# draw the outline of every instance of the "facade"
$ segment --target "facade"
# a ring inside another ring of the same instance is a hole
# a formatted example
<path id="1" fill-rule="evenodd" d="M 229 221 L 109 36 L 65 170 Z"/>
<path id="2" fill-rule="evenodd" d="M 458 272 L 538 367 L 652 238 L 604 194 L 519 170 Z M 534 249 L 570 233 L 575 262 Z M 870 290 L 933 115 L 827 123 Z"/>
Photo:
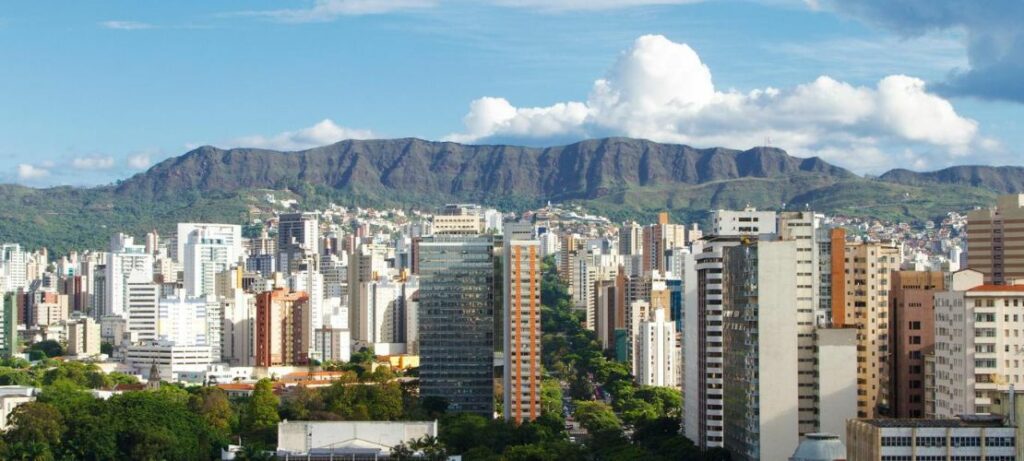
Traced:
<path id="1" fill-rule="evenodd" d="M 278 270 L 286 274 L 296 270 L 301 262 L 319 255 L 320 232 L 318 215 L 314 213 L 286 213 L 279 216 L 277 249 L 278 253 L 278 261 L 277 266 Z"/>
<path id="2" fill-rule="evenodd" d="M 889 415 L 899 418 L 920 418 L 925 416 L 924 399 L 924 356 L 934 351 L 934 293 L 945 290 L 945 274 L 941 272 L 896 271 L 892 273 L 891 280 L 892 287 L 889 293 L 889 333 L 891 357 L 890 368 L 890 401 Z"/>
<path id="3" fill-rule="evenodd" d="M 67 330 L 67 354 L 73 356 L 94 356 L 101 353 L 100 325 L 90 317 L 78 318 L 80 319 L 71 320 L 66 323 Z"/>
<path id="4" fill-rule="evenodd" d="M 839 326 L 854 326 L 859 330 L 858 379 L 858 418 L 872 418 L 888 406 L 889 336 L 889 295 L 891 274 L 899 269 L 901 261 L 899 249 L 891 244 L 875 243 L 846 243 L 844 250 L 844 256 L 840 265 L 844 282 L 842 289 L 844 301 L 840 314 L 833 312 L 833 322 Z M 837 290 L 836 279 L 833 279 L 833 297 Z"/>
<path id="5" fill-rule="evenodd" d="M 1024 361 L 1018 358 L 1024 350 L 1024 336 L 1020 327 L 1024 321 L 1024 285 L 999 285 L 981 284 L 984 274 L 972 269 L 954 273 L 950 290 L 935 294 L 935 417 L 950 417 L 960 414 L 989 413 L 1011 386 L 1021 386 L 1021 380 L 1024 375 Z"/>
<path id="6" fill-rule="evenodd" d="M 27 255 L 21 248 L 19 244 L 2 244 L 0 247 L 0 293 L 11 292 L 16 292 L 20 289 L 24 289 L 28 287 L 27 269 Z"/>
<path id="7" fill-rule="evenodd" d="M 204 223 L 178 223 L 175 244 L 168 249 L 176 252 L 170 256 L 180 263 L 185 263 L 185 248 L 191 239 L 192 234 L 197 233 L 201 234 L 207 239 L 221 242 L 229 249 L 226 259 L 232 263 L 237 262 L 244 254 L 243 238 L 241 232 L 241 226 L 228 224 Z"/>
<path id="8" fill-rule="evenodd" d="M 638 384 L 646 386 L 673 387 L 678 387 L 680 374 L 679 362 L 681 358 L 676 339 L 676 333 L 673 322 L 667 319 L 668 312 L 662 308 L 651 312 L 650 318 L 639 322 L 635 347 L 637 351 L 635 358 L 636 379 Z"/>
<path id="9" fill-rule="evenodd" d="M 449 405 L 449 411 L 476 413 L 489 418 L 494 415 L 494 405 L 495 291 L 497 283 L 493 239 L 488 236 L 438 236 L 424 238 L 419 245 L 420 288 L 419 292 L 420 366 L 421 396 L 445 399 Z"/>
<path id="10" fill-rule="evenodd" d="M 308 363 L 308 353 L 312 344 L 313 332 L 306 327 L 309 323 L 308 294 L 301 292 L 292 293 L 283 288 L 258 294 L 256 302 L 255 331 L 255 366 L 266 367 L 284 365 L 302 365 Z"/>
<path id="11" fill-rule="evenodd" d="M 8 293 L 0 293 L 2 297 L 2 311 L 0 311 L 0 357 L 7 358 L 18 352 L 17 317 L 16 309 L 17 305 L 14 294 Z"/>
<path id="12" fill-rule="evenodd" d="M 986 284 L 1010 284 L 1015 279 L 1024 279 L 1024 194 L 1016 194 L 998 197 L 996 206 L 988 209 L 973 210 L 967 214 L 967 268 L 976 270 L 984 274 Z"/>
<path id="13" fill-rule="evenodd" d="M 816 388 L 818 397 L 819 429 L 823 433 L 837 434 L 844 443 L 846 438 L 846 421 L 857 416 L 857 381 L 858 331 L 853 328 L 821 328 L 816 331 L 817 353 L 817 375 Z"/>
<path id="14" fill-rule="evenodd" d="M 153 281 L 153 256 L 147 253 L 144 245 L 136 245 L 131 237 L 119 234 L 112 239 L 111 250 L 107 255 L 107 261 L 105 273 L 104 310 L 99 315 L 113 315 L 124 316 L 126 312 L 126 304 L 128 297 L 128 286 L 132 283 L 149 283 Z"/>
<path id="15" fill-rule="evenodd" d="M 241 251 L 241 242 L 233 243 L 224 235 L 203 229 L 196 229 L 187 235 L 184 250 L 183 261 L 184 287 L 188 296 L 195 297 L 216 294 L 216 281 L 219 274 L 227 270 L 234 264 L 238 264 Z M 238 248 L 233 247 L 237 244 Z"/>
<path id="16" fill-rule="evenodd" d="M 712 235 L 721 236 L 732 235 L 730 236 L 747 235 L 756 236 L 760 234 L 777 234 L 777 220 L 775 211 L 759 211 L 755 208 L 748 207 L 743 210 L 715 210 L 712 214 Z"/>
<path id="17" fill-rule="evenodd" d="M 387 459 L 393 447 L 419 439 L 438 436 L 438 425 L 436 421 L 402 421 L 388 422 L 366 421 L 285 421 L 278 424 L 278 436 L 277 457 L 281 459 L 315 459 L 362 460 Z"/>
<path id="18" fill-rule="evenodd" d="M 847 432 L 847 461 L 909 460 L 913 461 L 948 460 L 1015 461 L 1016 428 L 1005 425 L 1000 416 L 968 415 L 955 419 L 856 419 L 848 421 Z"/>
<path id="19" fill-rule="evenodd" d="M 503 310 L 504 370 L 503 383 L 505 420 L 517 423 L 535 420 L 540 416 L 541 355 L 540 250 L 538 240 L 507 240 L 503 246 Z"/>
<path id="20" fill-rule="evenodd" d="M 724 249 L 723 293 L 724 343 L 723 363 L 725 447 L 735 460 L 786 459 L 797 447 L 799 442 L 797 305 L 793 301 L 797 296 L 797 242 L 789 241 L 757 241 Z"/>
<path id="21" fill-rule="evenodd" d="M 155 367 L 161 378 L 171 381 L 175 381 L 180 373 L 193 373 L 204 372 L 210 365 L 216 361 L 212 355 L 212 348 L 207 345 L 180 345 L 167 342 L 151 342 L 147 343 L 130 345 L 125 351 L 124 362 L 136 373 L 140 374 L 149 380 Z"/>
<path id="22" fill-rule="evenodd" d="M 158 315 L 160 300 L 160 285 L 149 282 L 143 283 L 129 283 L 127 287 L 127 320 L 126 329 L 134 335 L 136 341 L 155 341 L 157 337 Z M 115 342 L 120 342 L 120 337 L 114 337 Z"/>

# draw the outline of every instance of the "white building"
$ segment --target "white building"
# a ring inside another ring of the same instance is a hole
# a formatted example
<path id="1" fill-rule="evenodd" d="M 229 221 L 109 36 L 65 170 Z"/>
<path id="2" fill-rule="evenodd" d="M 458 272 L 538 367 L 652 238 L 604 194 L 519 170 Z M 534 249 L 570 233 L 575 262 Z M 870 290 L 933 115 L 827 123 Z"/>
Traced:
<path id="1" fill-rule="evenodd" d="M 160 293 L 160 285 L 150 282 L 142 283 L 128 283 L 126 304 L 127 310 L 127 320 L 124 331 L 132 333 L 135 341 L 153 341 L 157 339 L 157 328 Z M 122 337 L 113 337 L 115 344 L 121 341 Z M 104 317 L 104 322 L 109 317 Z"/>
<path id="2" fill-rule="evenodd" d="M 209 346 L 211 350 L 211 356 L 216 360 L 220 360 L 221 346 L 222 321 L 220 313 L 220 303 L 212 296 L 196 298 L 187 297 L 184 292 L 179 291 L 175 297 L 160 298 L 156 326 L 156 340 L 162 342 L 167 342 L 179 345 Z"/>
<path id="3" fill-rule="evenodd" d="M 206 228 L 198 228 L 185 235 L 184 253 L 182 259 L 185 291 L 190 297 L 195 297 L 215 294 L 217 276 L 239 262 L 241 251 L 241 241 L 231 241 L 234 237 L 229 233 L 225 233 Z"/>
<path id="4" fill-rule="evenodd" d="M 278 439 L 277 456 L 282 459 L 289 457 L 299 459 L 307 456 L 336 457 L 340 459 L 373 459 L 377 456 L 389 456 L 392 448 L 400 444 L 428 437 L 438 437 L 438 425 L 436 421 L 373 422 L 369 421 L 286 421 L 278 424 Z"/>
<path id="5" fill-rule="evenodd" d="M 852 419 L 847 424 L 847 461 L 904 460 L 962 460 L 1015 461 L 1016 428 L 1003 423 L 1002 416 L 980 415 L 965 415 L 955 419 Z"/>
<path id="6" fill-rule="evenodd" d="M 194 233 L 200 233 L 208 239 L 223 242 L 228 249 L 227 259 L 232 263 L 237 262 L 244 254 L 243 240 L 241 234 L 241 226 L 237 225 L 206 223 L 178 223 L 177 230 L 176 244 L 172 248 L 176 251 L 172 256 L 177 262 L 185 263 L 185 248 Z"/>
<path id="7" fill-rule="evenodd" d="M 679 361 L 675 330 L 673 322 L 666 320 L 667 312 L 663 309 L 658 309 L 653 312 L 652 318 L 640 322 L 635 347 L 637 351 L 634 368 L 636 369 L 636 379 L 638 384 L 648 386 L 675 387 L 679 385 Z"/>
<path id="8" fill-rule="evenodd" d="M 759 211 L 755 208 L 748 207 L 743 210 L 715 210 L 712 214 L 712 224 L 713 228 L 712 235 L 719 236 L 753 235 L 766 234 L 777 234 L 776 212 L 772 211 Z"/>
<path id="9" fill-rule="evenodd" d="M 935 293 L 935 363 L 934 367 L 935 417 L 947 418 L 962 414 L 989 413 L 995 401 L 1013 385 L 1020 389 L 1024 368 L 1024 285 L 985 285 L 982 273 L 968 269 L 953 274 L 949 291 Z"/>
<path id="10" fill-rule="evenodd" d="M 103 311 L 99 315 L 113 315 L 124 316 L 128 294 L 128 283 L 144 283 L 153 281 L 153 256 L 147 253 L 144 245 L 135 245 L 132 237 L 122 234 L 118 234 L 111 240 L 111 250 L 107 257 L 104 294 L 105 306 Z"/>
<path id="11" fill-rule="evenodd" d="M 365 343 L 373 348 L 378 355 L 386 355 L 406 353 L 409 334 L 407 327 L 409 310 L 415 311 L 413 296 L 418 289 L 418 279 L 413 277 L 405 282 L 386 279 L 364 283 L 361 312 L 356 318 L 367 321 L 367 325 L 360 325 L 359 328 L 365 328 L 367 332 Z"/>
<path id="12" fill-rule="evenodd" d="M 27 254 L 21 248 L 19 244 L 4 244 L 0 246 L 0 293 L 9 292 L 16 292 L 20 289 L 24 289 L 28 287 L 28 280 L 26 271 L 27 265 Z"/>
<path id="13" fill-rule="evenodd" d="M 232 295 L 221 300 L 221 310 L 223 314 L 221 350 L 222 359 L 232 366 L 238 367 L 253 366 L 255 362 L 255 346 L 254 342 L 255 334 L 255 314 L 256 310 L 255 297 L 237 288 Z"/>
<path id="14" fill-rule="evenodd" d="M 125 364 L 133 371 L 148 379 L 151 368 L 155 364 L 158 368 L 161 378 L 170 381 L 177 381 L 179 373 L 184 372 L 196 373 L 205 371 L 210 364 L 214 363 L 212 348 L 208 345 L 182 345 L 165 342 L 131 344 L 125 351 Z"/>
<path id="15" fill-rule="evenodd" d="M 67 351 L 68 355 L 77 356 L 94 356 L 101 353 L 100 348 L 101 344 L 100 331 L 100 326 L 96 321 L 89 317 L 78 318 L 66 321 L 67 335 Z"/>

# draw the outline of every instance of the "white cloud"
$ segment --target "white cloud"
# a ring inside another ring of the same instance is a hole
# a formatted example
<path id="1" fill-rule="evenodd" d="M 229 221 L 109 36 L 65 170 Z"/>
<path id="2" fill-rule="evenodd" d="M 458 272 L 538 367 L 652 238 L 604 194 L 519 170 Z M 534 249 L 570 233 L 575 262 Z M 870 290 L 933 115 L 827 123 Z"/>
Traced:
<path id="1" fill-rule="evenodd" d="M 19 164 L 17 172 L 19 179 L 28 180 L 40 179 L 49 176 L 50 174 L 49 170 L 29 164 Z"/>
<path id="2" fill-rule="evenodd" d="M 72 160 L 72 166 L 77 169 L 86 170 L 104 170 L 112 168 L 114 165 L 114 161 L 113 157 L 107 156 L 88 156 L 84 157 L 77 157 Z"/>
<path id="3" fill-rule="evenodd" d="M 288 131 L 268 137 L 259 135 L 244 137 L 232 141 L 232 146 L 263 148 L 281 150 L 299 150 L 332 144 L 347 139 L 367 139 L 375 137 L 371 130 L 353 129 L 340 126 L 329 119 L 325 119 L 312 126 L 293 131 Z"/>
<path id="4" fill-rule="evenodd" d="M 242 12 L 241 15 L 266 17 L 285 22 L 301 23 L 314 22 L 324 22 L 333 20 L 343 16 L 352 16 L 389 13 L 413 9 L 420 9 L 434 7 L 438 2 L 434 0 L 316 0 L 310 8 Z"/>
<path id="5" fill-rule="evenodd" d="M 595 81 L 586 102 L 563 102 L 546 107 L 518 108 L 503 98 L 491 97 L 474 100 L 464 120 L 465 131 L 447 136 L 450 140 L 473 142 L 492 137 L 513 137 L 539 139 L 561 135 L 620 135 L 703 146 L 749 147 L 763 144 L 766 140 L 797 155 L 817 155 L 861 171 L 881 170 L 898 158 L 888 158 L 883 152 L 902 152 L 908 150 L 920 156 L 912 162 L 942 164 L 973 149 L 988 149 L 992 143 L 979 136 L 977 122 L 959 115 L 950 102 L 928 91 L 923 80 L 901 75 L 887 76 L 873 86 L 856 86 L 826 76 L 788 89 L 766 88 L 745 92 L 716 90 L 710 71 L 692 48 L 659 35 L 638 37 L 631 48 L 621 55 L 603 79 Z"/>
<path id="6" fill-rule="evenodd" d="M 594 10 L 617 9 L 642 6 L 671 5 L 698 3 L 704 0 L 492 0 L 496 5 L 526 8 L 533 8 L 548 11 L 579 10 Z"/>
<path id="7" fill-rule="evenodd" d="M 152 24 L 142 22 L 132 21 L 111 20 L 109 21 L 100 22 L 100 26 L 108 29 L 129 31 L 134 30 L 142 30 L 155 28 Z"/>
<path id="8" fill-rule="evenodd" d="M 127 163 L 130 168 L 138 170 L 142 170 L 148 168 L 152 163 L 151 155 L 146 152 L 142 152 L 134 155 L 130 155 L 127 159 Z"/>

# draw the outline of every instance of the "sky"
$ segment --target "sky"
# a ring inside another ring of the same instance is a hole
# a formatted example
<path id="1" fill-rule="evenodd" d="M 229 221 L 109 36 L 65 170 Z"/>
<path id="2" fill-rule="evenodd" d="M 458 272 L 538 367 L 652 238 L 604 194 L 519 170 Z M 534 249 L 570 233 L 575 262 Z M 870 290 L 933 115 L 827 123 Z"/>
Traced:
<path id="1" fill-rule="evenodd" d="M 702 147 L 749 148 L 768 144 L 802 157 L 816 156 L 862 174 L 879 174 L 892 168 L 931 170 L 958 164 L 1024 165 L 1024 28 L 1024 0 L 383 0 L 322 0 L 143 2 L 106 0 L 91 2 L 9 2 L 0 8 L 0 182 L 34 186 L 107 184 L 136 174 L 159 162 L 202 145 L 298 150 L 349 139 L 413 137 L 469 143 L 511 143 L 538 146 L 563 144 L 594 137 L 627 136 Z"/>

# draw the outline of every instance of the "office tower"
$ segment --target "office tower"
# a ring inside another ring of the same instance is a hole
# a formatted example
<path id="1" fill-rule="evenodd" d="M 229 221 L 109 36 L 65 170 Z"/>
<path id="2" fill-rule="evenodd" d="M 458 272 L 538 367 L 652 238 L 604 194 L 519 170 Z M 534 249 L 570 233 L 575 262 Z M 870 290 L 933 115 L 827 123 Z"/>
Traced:
<path id="1" fill-rule="evenodd" d="M 636 379 L 638 384 L 646 386 L 678 387 L 680 352 L 677 345 L 674 323 L 667 319 L 667 311 L 661 309 L 652 311 L 650 317 L 639 322 L 636 346 L 637 351 L 635 358 Z"/>
<path id="2" fill-rule="evenodd" d="M 183 266 L 185 292 L 188 296 L 195 297 L 215 294 L 215 284 L 217 275 L 231 267 L 238 260 L 232 260 L 231 256 L 237 249 L 231 248 L 231 244 L 221 235 L 202 229 L 198 229 L 193 231 L 186 236 L 187 240 L 184 247 Z"/>
<path id="3" fill-rule="evenodd" d="M 0 293 L 12 293 L 28 287 L 28 279 L 26 267 L 27 261 L 27 254 L 21 248 L 19 244 L 4 244 L 0 246 Z"/>
<path id="4" fill-rule="evenodd" d="M 994 284 L 1011 284 L 1016 279 L 1024 279 L 1024 240 L 1024 194 L 1000 195 L 994 208 L 974 210 L 967 213 L 967 268 L 979 271 L 985 275 L 985 283 Z"/>
<path id="5" fill-rule="evenodd" d="M 450 411 L 475 413 L 491 418 L 494 411 L 494 332 L 495 263 L 493 238 L 486 236 L 437 236 L 425 238 L 420 244 L 420 279 L 419 302 L 421 396 L 441 398 L 448 402 Z"/>
<path id="6" fill-rule="evenodd" d="M 201 346 L 208 346 L 211 350 L 211 357 L 218 361 L 221 357 L 222 337 L 223 328 L 220 303 L 212 296 L 194 298 L 187 296 L 184 292 L 179 290 L 174 297 L 164 297 L 159 300 L 158 313 L 156 320 L 156 341 L 170 343 L 178 345 Z"/>
<path id="7" fill-rule="evenodd" d="M 723 337 L 722 292 L 723 252 L 725 248 L 740 244 L 740 238 L 735 236 L 711 236 L 693 245 L 696 276 L 694 290 L 687 290 L 684 306 L 684 372 L 683 387 L 684 405 L 683 414 L 684 435 L 702 449 L 723 446 L 725 430 L 723 424 Z"/>
<path id="8" fill-rule="evenodd" d="M 255 346 L 254 341 L 256 308 L 255 297 L 241 289 L 237 289 L 221 300 L 221 311 L 223 312 L 222 343 L 221 347 L 223 360 L 232 366 L 253 366 L 255 358 Z"/>
<path id="9" fill-rule="evenodd" d="M 18 352 L 17 321 L 17 305 L 14 294 L 10 293 L 0 293 L 3 299 L 3 309 L 0 313 L 0 357 L 9 358 Z"/>
<path id="10" fill-rule="evenodd" d="M 760 211 L 752 207 L 748 207 L 743 210 L 716 210 L 712 212 L 712 235 L 719 236 L 727 235 L 731 236 L 746 235 L 777 234 L 777 220 L 775 211 Z"/>
<path id="11" fill-rule="evenodd" d="M 619 229 L 619 255 L 639 255 L 643 253 L 643 227 L 635 222 L 630 222 L 622 225 Z"/>
<path id="12" fill-rule="evenodd" d="M 280 272 L 289 273 L 297 269 L 299 263 L 310 258 L 318 262 L 320 236 L 319 219 L 317 213 L 286 213 L 279 216 L 277 247 L 278 255 L 277 267 Z"/>
<path id="13" fill-rule="evenodd" d="M 1003 394 L 1013 387 L 1020 388 L 1024 369 L 1024 359 L 1020 359 L 1024 346 L 1024 284 L 1008 285 L 984 284 L 985 273 L 968 269 L 953 274 L 949 290 L 935 293 L 935 363 L 934 367 L 935 417 L 950 417 L 961 414 L 990 413 Z"/>
<path id="14" fill-rule="evenodd" d="M 93 356 L 101 353 L 100 348 L 101 343 L 100 332 L 100 325 L 91 318 L 85 317 L 67 321 L 67 354 L 73 356 Z"/>
<path id="15" fill-rule="evenodd" d="M 846 243 L 844 251 L 844 257 L 840 264 L 844 280 L 842 291 L 845 302 L 840 313 L 833 313 L 833 324 L 855 327 L 859 330 L 858 379 L 858 418 L 872 418 L 888 405 L 889 333 L 889 304 L 888 294 L 891 284 L 890 274 L 899 269 L 901 260 L 899 249 L 891 244 L 877 243 Z M 833 279 L 833 297 L 838 290 L 837 280 Z M 833 254 L 833 261 L 838 262 Z M 833 266 L 834 274 L 837 268 Z"/>
<path id="16" fill-rule="evenodd" d="M 292 293 L 282 287 L 274 290 L 261 293 L 257 296 L 256 306 L 255 353 L 255 365 L 261 367 L 284 365 L 303 365 L 308 363 L 308 352 L 312 344 L 313 332 L 305 328 L 309 323 L 308 294 L 300 292 Z"/>
<path id="17" fill-rule="evenodd" d="M 178 223 L 174 246 L 175 254 L 172 258 L 181 263 L 185 263 L 185 247 L 192 238 L 192 234 L 200 233 L 204 239 L 215 241 L 226 247 L 227 251 L 226 259 L 230 265 L 240 261 L 244 254 L 244 244 L 241 232 L 241 226 L 228 224 L 204 223 Z"/>
<path id="18" fill-rule="evenodd" d="M 540 253 L 539 241 L 511 239 L 504 242 L 503 254 L 504 277 L 503 288 L 504 370 L 503 383 L 505 420 L 517 423 L 535 420 L 540 416 L 541 358 Z M 506 228 L 506 236 L 510 234 Z"/>
<path id="19" fill-rule="evenodd" d="M 797 305 L 793 302 L 798 296 L 798 260 L 797 241 L 754 241 L 724 249 L 723 296 L 722 306 L 724 323 L 724 412 L 725 446 L 736 460 L 783 459 L 795 450 L 799 442 L 799 402 L 797 314 Z"/>
<path id="20" fill-rule="evenodd" d="M 365 295 L 366 283 L 378 280 L 387 276 L 388 270 L 385 258 L 387 249 L 384 245 L 362 243 L 358 245 L 349 256 L 347 277 L 349 316 L 348 323 L 353 340 L 365 343 L 370 342 L 370 319 L 365 316 L 365 309 L 360 309 L 366 304 Z"/>
<path id="21" fill-rule="evenodd" d="M 895 271 L 891 277 L 891 288 L 889 292 L 889 334 L 891 358 L 889 375 L 890 379 L 889 416 L 901 418 L 924 418 L 924 355 L 932 353 L 934 348 L 934 293 L 945 290 L 945 273 L 939 272 Z"/>
<path id="22" fill-rule="evenodd" d="M 112 238 L 111 250 L 107 255 L 107 260 L 105 272 L 105 289 L 103 294 L 105 302 L 105 306 L 102 315 L 109 315 L 124 316 L 125 312 L 128 287 L 129 283 L 145 283 L 153 281 L 153 256 L 146 253 L 144 245 L 135 245 L 133 238 L 123 234 L 119 234 Z"/>
<path id="23" fill-rule="evenodd" d="M 127 330 L 140 342 L 157 341 L 157 328 L 160 294 L 160 284 L 150 283 L 128 283 L 126 304 L 127 312 Z M 114 338 L 119 342 L 121 338 Z"/>
<path id="24" fill-rule="evenodd" d="M 359 309 L 360 314 L 356 316 L 360 321 L 366 320 L 365 330 L 367 335 L 359 344 L 372 347 L 377 355 L 390 355 L 407 353 L 407 321 L 409 309 L 416 309 L 411 297 L 418 289 L 418 279 L 414 277 L 407 282 L 398 280 L 384 279 L 377 281 L 366 282 L 362 290 L 364 294 L 361 306 L 354 306 L 349 309 Z"/>
<path id="25" fill-rule="evenodd" d="M 800 435 L 818 432 L 819 414 L 817 403 L 827 397 L 817 395 L 816 374 L 815 368 L 817 349 L 815 339 L 820 278 L 819 273 L 819 249 L 815 242 L 817 222 L 814 213 L 807 211 L 783 212 L 778 215 L 777 227 L 781 240 L 794 242 L 796 248 L 795 275 L 797 277 L 794 296 L 798 348 L 797 352 Z M 736 217 L 737 224 L 741 222 L 742 217 Z"/>

